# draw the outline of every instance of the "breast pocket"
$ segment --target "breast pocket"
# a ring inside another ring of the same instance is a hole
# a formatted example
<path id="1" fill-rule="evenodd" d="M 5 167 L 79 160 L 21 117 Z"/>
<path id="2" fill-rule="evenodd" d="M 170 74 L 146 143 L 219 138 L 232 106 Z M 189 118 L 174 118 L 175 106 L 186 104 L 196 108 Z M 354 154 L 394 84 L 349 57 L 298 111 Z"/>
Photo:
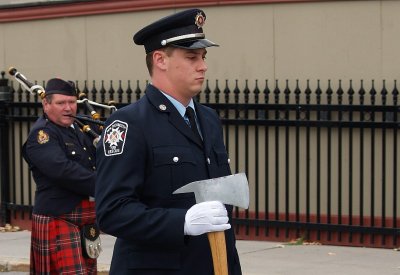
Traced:
<path id="1" fill-rule="evenodd" d="M 196 170 L 196 164 L 197 164 L 192 151 L 190 147 L 180 146 L 163 146 L 153 148 L 153 152 L 154 164 L 153 171 L 152 175 L 155 176 L 154 181 L 168 183 L 169 187 L 169 190 L 164 190 L 169 194 L 185 184 L 188 183 L 191 177 Z"/>
<path id="2" fill-rule="evenodd" d="M 215 151 L 217 162 L 219 166 L 224 165 L 229 165 L 230 159 L 229 161 L 228 155 L 225 151 L 221 151 L 215 150 Z"/>
<path id="3" fill-rule="evenodd" d="M 196 163 L 191 150 L 189 147 L 177 146 L 168 146 L 164 147 L 157 147 L 153 149 L 154 155 L 154 166 L 156 167 L 168 165 L 166 166 L 181 166 L 186 164 L 195 165 Z"/>

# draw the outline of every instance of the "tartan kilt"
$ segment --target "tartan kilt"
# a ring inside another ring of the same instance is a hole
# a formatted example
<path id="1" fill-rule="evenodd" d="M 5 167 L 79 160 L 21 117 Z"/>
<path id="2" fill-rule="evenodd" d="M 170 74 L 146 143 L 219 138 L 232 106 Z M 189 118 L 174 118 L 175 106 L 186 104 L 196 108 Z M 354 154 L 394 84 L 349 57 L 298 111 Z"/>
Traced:
<path id="1" fill-rule="evenodd" d="M 81 225 L 95 223 L 95 203 L 88 200 L 84 200 L 70 213 L 55 217 L 33 214 L 32 219 L 31 249 L 30 262 L 30 274 L 77 274 L 84 275 L 97 274 L 97 260 L 84 257 L 82 253 L 81 239 L 80 234 Z"/>

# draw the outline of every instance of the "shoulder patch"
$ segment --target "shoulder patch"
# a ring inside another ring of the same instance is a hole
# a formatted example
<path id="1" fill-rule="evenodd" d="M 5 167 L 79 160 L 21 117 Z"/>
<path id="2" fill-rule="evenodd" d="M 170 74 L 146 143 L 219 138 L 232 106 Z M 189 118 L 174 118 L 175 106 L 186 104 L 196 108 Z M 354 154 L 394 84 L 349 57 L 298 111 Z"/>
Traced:
<path id="1" fill-rule="evenodd" d="M 127 135 L 128 125 L 127 123 L 119 120 L 116 120 L 113 122 L 105 129 L 104 134 L 103 143 L 104 153 L 106 156 L 110 156 L 122 154 L 123 152 L 125 141 Z"/>
<path id="2" fill-rule="evenodd" d="M 49 134 L 44 131 L 45 130 L 40 130 L 38 133 L 37 138 L 37 142 L 40 144 L 44 144 L 48 142 L 49 140 Z"/>

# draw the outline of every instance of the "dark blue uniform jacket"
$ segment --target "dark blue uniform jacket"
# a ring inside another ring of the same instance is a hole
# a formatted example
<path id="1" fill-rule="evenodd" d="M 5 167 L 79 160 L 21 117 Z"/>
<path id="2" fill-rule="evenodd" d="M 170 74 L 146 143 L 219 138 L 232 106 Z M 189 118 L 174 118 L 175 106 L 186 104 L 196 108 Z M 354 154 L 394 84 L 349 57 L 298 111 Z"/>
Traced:
<path id="1" fill-rule="evenodd" d="M 198 236 L 184 236 L 184 221 L 186 212 L 195 202 L 194 193 L 172 195 L 173 191 L 193 181 L 218 177 L 230 174 L 228 157 L 223 141 L 222 127 L 217 113 L 209 108 L 195 103 L 196 112 L 204 141 L 204 147 L 197 142 L 193 133 L 177 110 L 163 94 L 153 86 L 149 85 L 144 96 L 137 102 L 118 110 L 107 120 L 106 129 L 102 135 L 102 140 L 97 149 L 97 159 L 98 175 L 96 185 L 96 206 L 98 223 L 103 231 L 117 237 L 111 267 L 111 274 L 147 274 L 213 275 L 212 255 L 206 234 Z M 225 232 L 229 270 L 231 275 L 242 274 L 235 244 L 234 231 L 230 229 Z M 227 206 L 230 217 L 232 212 L 232 206 Z"/>
<path id="2" fill-rule="evenodd" d="M 36 185 L 35 201 L 34 206 L 33 213 L 37 214 L 58 216 L 57 215 L 68 213 L 73 210 L 80 201 L 94 195 L 94 189 L 96 176 L 95 167 L 95 148 L 92 143 L 91 138 L 79 130 L 79 126 L 74 124 L 76 130 L 69 128 L 59 126 L 46 119 L 45 115 L 37 120 L 30 132 L 27 140 L 23 147 L 23 156 L 29 165 Z"/>

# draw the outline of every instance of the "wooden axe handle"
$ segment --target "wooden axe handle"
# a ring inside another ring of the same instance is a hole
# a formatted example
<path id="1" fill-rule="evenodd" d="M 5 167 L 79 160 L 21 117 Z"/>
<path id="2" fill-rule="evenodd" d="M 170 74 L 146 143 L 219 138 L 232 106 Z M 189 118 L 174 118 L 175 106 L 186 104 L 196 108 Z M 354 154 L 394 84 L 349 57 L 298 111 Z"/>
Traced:
<path id="1" fill-rule="evenodd" d="M 213 232 L 207 233 L 209 242 L 210 244 L 213 262 L 214 270 L 214 275 L 228 275 L 227 255 L 225 237 L 224 231 L 219 231 L 221 232 Z"/>

